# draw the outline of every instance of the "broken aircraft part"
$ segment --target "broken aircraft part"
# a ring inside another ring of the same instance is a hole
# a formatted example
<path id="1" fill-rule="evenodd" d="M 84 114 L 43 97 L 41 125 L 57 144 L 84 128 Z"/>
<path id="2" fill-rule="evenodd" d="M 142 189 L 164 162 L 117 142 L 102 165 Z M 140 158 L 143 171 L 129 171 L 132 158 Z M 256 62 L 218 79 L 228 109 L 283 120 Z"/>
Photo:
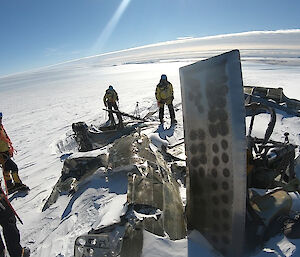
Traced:
<path id="1" fill-rule="evenodd" d="M 160 161 L 157 161 L 156 165 L 149 165 L 143 176 L 136 174 L 130 175 L 128 179 L 128 189 L 127 196 L 129 204 L 151 206 L 163 211 L 162 220 L 162 228 L 169 236 L 171 240 L 183 239 L 186 235 L 185 219 L 184 216 L 183 207 L 179 192 L 178 185 L 175 179 L 174 179 L 171 171 L 160 155 Z M 145 229 L 153 233 L 155 232 L 145 227 Z"/>
<path id="2" fill-rule="evenodd" d="M 119 223 L 110 225 L 110 226 L 95 230 L 91 230 L 88 234 L 81 235 L 76 239 L 74 249 L 74 257 L 94 256 L 113 257 L 117 256 L 124 257 L 140 257 L 142 252 L 143 240 L 143 227 L 142 223 L 134 214 L 133 208 L 128 208 L 127 213 L 121 217 L 121 222 Z"/>
<path id="3" fill-rule="evenodd" d="M 50 206 L 57 201 L 58 197 L 63 194 L 72 194 L 76 192 L 78 188 L 78 184 L 83 180 L 94 172 L 101 167 L 107 167 L 107 158 L 106 154 L 101 154 L 95 157 L 84 157 L 72 158 L 72 155 L 64 161 L 64 164 L 62 169 L 61 176 L 58 181 L 55 185 L 49 197 L 41 210 L 44 211 Z"/>
<path id="4" fill-rule="evenodd" d="M 265 105 L 276 109 L 281 110 L 291 115 L 300 116 L 300 101 L 295 99 L 291 99 L 284 95 L 283 90 L 282 88 L 257 87 L 251 86 L 246 86 L 245 85 L 244 90 L 246 101 L 247 104 L 253 102 L 261 103 Z"/>
<path id="5" fill-rule="evenodd" d="M 244 96 L 239 51 L 235 50 L 224 54 L 180 68 L 180 79 L 181 83 L 184 124 L 185 142 L 187 161 L 187 215 L 188 229 L 195 229 L 202 233 L 215 248 L 225 256 L 241 256 L 243 251 L 245 224 L 246 202 L 246 149 Z"/>
<path id="6" fill-rule="evenodd" d="M 89 151 L 100 148 L 114 142 L 117 139 L 125 135 L 128 135 L 132 133 L 139 127 L 145 126 L 141 122 L 130 122 L 124 123 L 124 127 L 121 129 L 116 129 L 113 127 L 106 127 L 108 126 L 101 127 L 96 130 L 95 128 L 90 128 L 83 122 L 72 123 L 72 128 L 75 134 L 75 139 L 79 147 L 79 152 L 84 152 Z"/>
<path id="7" fill-rule="evenodd" d="M 74 131 L 75 135 L 75 139 L 79 147 L 79 151 L 83 151 L 82 152 L 93 150 L 92 144 L 89 138 L 88 126 L 83 122 L 72 123 L 72 130 Z"/>
<path id="8" fill-rule="evenodd" d="M 161 154 L 157 152 L 155 154 L 149 147 L 150 141 L 147 136 L 135 134 L 134 134 L 117 139 L 109 151 L 108 167 L 112 170 L 111 175 L 115 171 L 124 169 L 129 172 L 128 179 L 128 185 L 127 200 L 128 208 L 126 214 L 121 217 L 121 222 L 108 227 L 92 230 L 88 233 L 77 238 L 74 247 L 74 253 L 75 257 L 89 256 L 92 252 L 96 256 L 113 256 L 136 257 L 140 257 L 143 244 L 143 230 L 162 236 L 168 234 L 171 239 L 180 239 L 186 237 L 186 229 L 183 206 L 179 192 L 179 185 L 173 177 L 171 170 Z"/>

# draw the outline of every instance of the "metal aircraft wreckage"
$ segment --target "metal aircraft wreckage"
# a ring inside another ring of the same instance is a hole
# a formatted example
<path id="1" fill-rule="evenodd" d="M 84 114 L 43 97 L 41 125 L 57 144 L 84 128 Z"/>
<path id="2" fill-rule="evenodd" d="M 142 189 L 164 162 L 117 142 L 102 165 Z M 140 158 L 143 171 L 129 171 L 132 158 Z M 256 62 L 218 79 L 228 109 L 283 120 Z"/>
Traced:
<path id="1" fill-rule="evenodd" d="M 105 169 L 108 177 L 121 171 L 125 172 L 128 178 L 126 210 L 118 222 L 107 226 L 94 228 L 76 239 L 74 249 L 74 257 L 93 256 L 107 256 L 140 257 L 142 252 L 144 230 L 160 236 L 167 234 L 171 240 L 187 238 L 192 230 L 196 230 L 204 236 L 214 249 L 213 255 L 228 256 L 250 256 L 261 250 L 265 241 L 279 233 L 283 233 L 290 238 L 300 238 L 300 226 L 299 215 L 292 215 L 292 204 L 294 195 L 300 188 L 298 179 L 296 175 L 299 168 L 299 158 L 294 159 L 296 146 L 289 142 L 288 131 L 284 134 L 283 142 L 270 140 L 276 121 L 276 111 L 296 116 L 300 116 L 300 101 L 284 96 L 282 88 L 243 87 L 239 50 L 234 50 L 181 68 L 180 75 L 184 124 L 184 143 L 158 149 L 151 147 L 151 140 L 141 132 L 151 114 L 143 118 L 135 117 L 120 130 L 104 127 L 96 129 L 90 128 L 83 122 L 72 124 L 76 140 L 83 155 L 65 159 L 61 177 L 55 186 L 43 209 L 45 210 L 56 201 L 59 195 L 66 193 L 72 194 L 78 190 L 81 181 L 101 167 Z M 270 114 L 270 120 L 263 139 L 252 136 L 255 117 L 262 113 Z M 178 179 L 182 181 L 186 188 L 187 204 L 183 206 L 179 190 Z M 108 155 L 94 150 L 109 145 Z M 178 155 L 185 152 L 186 160 L 182 160 Z M 246 131 L 246 118 L 251 120 L 249 127 Z"/>

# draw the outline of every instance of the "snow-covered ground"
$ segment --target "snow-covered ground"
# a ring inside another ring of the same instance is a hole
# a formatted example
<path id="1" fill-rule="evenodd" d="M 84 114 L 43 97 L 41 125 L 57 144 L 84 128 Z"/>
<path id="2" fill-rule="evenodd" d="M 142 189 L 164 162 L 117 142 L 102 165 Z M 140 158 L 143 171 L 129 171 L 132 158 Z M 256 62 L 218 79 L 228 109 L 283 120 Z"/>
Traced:
<path id="1" fill-rule="evenodd" d="M 73 196 L 62 195 L 56 203 L 44 212 L 40 211 L 61 174 L 62 164 L 60 155 L 77 151 L 76 145 L 71 136 L 72 132 L 71 126 L 73 122 L 84 121 L 88 124 L 99 124 L 107 120 L 103 107 L 102 98 L 106 88 L 111 84 L 117 90 L 120 100 L 120 110 L 133 114 L 137 102 L 142 113 L 155 109 L 156 103 L 154 93 L 161 74 L 165 73 L 174 87 L 175 104 L 181 103 L 179 75 L 178 69 L 183 66 L 213 55 L 220 50 L 214 45 L 209 49 L 210 40 L 200 42 L 207 47 L 203 52 L 199 50 L 188 51 L 189 45 L 197 46 L 197 41 L 177 42 L 176 51 L 173 43 L 116 53 L 71 62 L 34 71 L 0 78 L 0 109 L 3 113 L 3 123 L 18 153 L 15 156 L 21 178 L 31 189 L 29 194 L 9 198 L 25 225 L 18 224 L 21 234 L 21 243 L 31 248 L 32 256 L 47 257 L 53 256 L 67 257 L 72 256 L 75 238 L 101 223 L 113 218 L 122 211 L 121 207 L 126 200 L 127 178 L 125 173 L 116 174 L 107 181 L 100 170 L 84 182 L 79 191 Z M 279 49 L 278 43 L 275 48 L 258 49 L 254 47 L 241 53 L 244 86 L 282 87 L 287 97 L 300 99 L 300 48 L 300 29 L 293 37 L 294 43 Z M 182 240 L 174 242 L 147 233 L 142 256 L 188 256 L 188 240 Z M 300 240 L 289 241 L 281 235 L 268 242 L 264 251 L 256 256 L 300 256 Z M 290 142 L 300 146 L 300 118 L 278 116 L 273 139 L 283 140 L 283 132 L 290 132 Z M 169 140 L 173 143 L 182 138 L 183 134 L 181 105 L 176 113 L 179 123 L 174 134 Z M 256 122 L 255 134 L 263 133 L 269 121 L 262 116 L 261 120 Z M 204 244 L 197 247 L 206 255 L 210 256 L 209 251 Z M 155 136 L 156 126 L 143 132 Z M 238 44 L 231 43 L 232 48 L 238 48 Z M 220 45 L 223 37 L 218 38 Z M 151 56 L 151 48 L 155 54 Z M 273 39 L 269 38 L 270 46 Z M 154 250 L 160 248 L 160 253 Z"/>

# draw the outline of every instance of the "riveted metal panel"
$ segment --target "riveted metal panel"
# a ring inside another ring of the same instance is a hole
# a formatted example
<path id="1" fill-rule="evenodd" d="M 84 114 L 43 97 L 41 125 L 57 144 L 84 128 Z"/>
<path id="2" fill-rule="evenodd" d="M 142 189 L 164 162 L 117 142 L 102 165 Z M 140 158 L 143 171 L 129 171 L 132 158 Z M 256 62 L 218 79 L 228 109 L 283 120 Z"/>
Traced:
<path id="1" fill-rule="evenodd" d="M 188 229 L 196 229 L 203 234 L 214 247 L 225 256 L 242 256 L 243 246 L 246 203 L 246 153 L 245 120 L 244 98 L 239 51 L 235 50 L 224 54 L 180 68 L 180 76 L 182 96 L 185 142 L 188 172 L 187 185 L 187 203 Z"/>

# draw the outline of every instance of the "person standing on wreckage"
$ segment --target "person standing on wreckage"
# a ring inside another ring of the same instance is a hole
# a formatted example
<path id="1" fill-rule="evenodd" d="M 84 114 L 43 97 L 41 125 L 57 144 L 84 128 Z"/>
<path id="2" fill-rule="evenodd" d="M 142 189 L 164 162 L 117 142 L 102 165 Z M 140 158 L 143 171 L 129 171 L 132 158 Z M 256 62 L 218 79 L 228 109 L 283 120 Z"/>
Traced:
<path id="1" fill-rule="evenodd" d="M 160 123 L 163 124 L 164 120 L 164 105 L 166 104 L 168 107 L 170 113 L 171 123 L 172 124 L 176 124 L 177 122 L 175 118 L 175 113 L 173 105 L 173 98 L 174 100 L 173 91 L 173 87 L 171 83 L 167 80 L 167 75 L 163 74 L 162 73 L 160 81 L 156 88 L 155 94 L 157 102 L 159 109 L 159 115 Z"/>
<path id="2" fill-rule="evenodd" d="M 107 89 L 103 98 L 103 101 L 106 108 L 108 108 L 109 112 L 109 116 L 110 124 L 113 126 L 115 126 L 115 120 L 113 115 L 112 108 L 113 107 L 116 112 L 117 110 L 117 115 L 119 123 L 118 123 L 117 127 L 122 128 L 123 126 L 122 116 L 121 115 L 119 111 L 117 103 L 119 100 L 117 92 L 114 89 L 112 85 L 110 85 L 108 89 Z"/>
<path id="3" fill-rule="evenodd" d="M 22 182 L 18 174 L 18 167 L 15 162 L 11 159 L 13 157 L 14 151 L 11 141 L 6 132 L 3 126 L 2 121 L 3 115 L 1 111 L 0 114 L 0 163 L 2 167 L 3 171 L 3 175 L 5 182 L 8 195 L 17 191 L 26 191 L 30 189 L 24 184 Z"/>

